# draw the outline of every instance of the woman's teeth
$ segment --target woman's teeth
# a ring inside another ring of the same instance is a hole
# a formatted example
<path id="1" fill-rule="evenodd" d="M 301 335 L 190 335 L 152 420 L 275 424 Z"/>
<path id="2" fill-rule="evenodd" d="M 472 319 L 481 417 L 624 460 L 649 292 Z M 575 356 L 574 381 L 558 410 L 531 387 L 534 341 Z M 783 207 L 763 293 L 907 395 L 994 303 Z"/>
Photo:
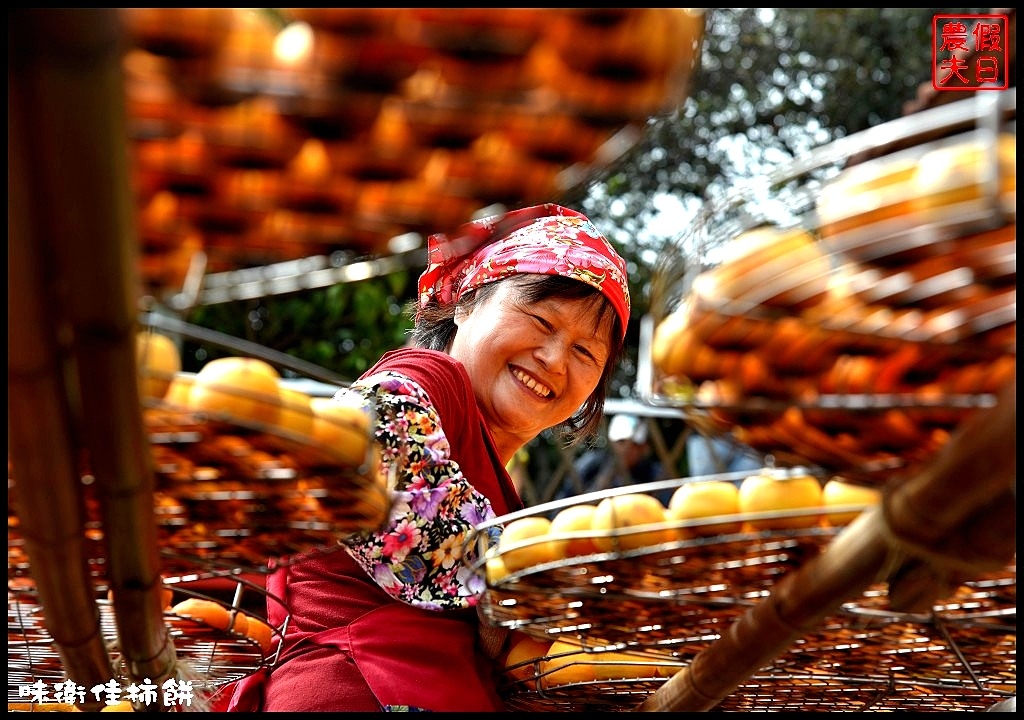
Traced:
<path id="1" fill-rule="evenodd" d="M 552 393 L 551 389 L 544 385 L 520 370 L 514 370 L 513 373 L 516 378 L 540 397 L 545 398 L 549 397 Z"/>

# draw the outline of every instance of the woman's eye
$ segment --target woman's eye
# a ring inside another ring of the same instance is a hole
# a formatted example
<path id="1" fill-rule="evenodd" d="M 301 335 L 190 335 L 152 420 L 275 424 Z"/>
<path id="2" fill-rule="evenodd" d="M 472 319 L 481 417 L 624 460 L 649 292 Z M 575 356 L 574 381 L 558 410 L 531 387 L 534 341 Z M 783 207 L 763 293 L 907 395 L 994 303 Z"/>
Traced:
<path id="1" fill-rule="evenodd" d="M 588 347 L 580 345 L 575 346 L 577 352 L 585 357 L 589 360 L 597 362 L 597 357 Z"/>
<path id="2" fill-rule="evenodd" d="M 590 362 L 597 364 L 601 364 L 598 353 L 588 346 L 583 344 L 573 344 L 573 351 L 585 358 Z M 556 325 L 542 316 L 530 313 L 529 317 L 541 328 L 543 332 L 550 334 L 556 331 Z"/>
<path id="3" fill-rule="evenodd" d="M 549 331 L 553 330 L 553 325 L 549 322 L 543 317 L 538 315 L 532 315 L 532 317 L 536 323 L 540 325 L 544 330 Z"/>

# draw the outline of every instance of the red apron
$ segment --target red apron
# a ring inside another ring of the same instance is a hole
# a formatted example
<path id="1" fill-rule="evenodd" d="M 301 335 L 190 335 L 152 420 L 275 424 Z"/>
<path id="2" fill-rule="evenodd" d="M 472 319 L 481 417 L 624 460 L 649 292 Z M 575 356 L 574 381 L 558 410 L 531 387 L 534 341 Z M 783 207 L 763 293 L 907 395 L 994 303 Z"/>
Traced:
<path id="1" fill-rule="evenodd" d="M 284 647 L 272 672 L 262 671 L 237 682 L 227 710 L 280 712 L 379 711 L 388 706 L 403 706 L 434 711 L 501 711 L 505 709 L 495 690 L 492 662 L 478 648 L 476 610 L 438 612 L 419 609 L 391 598 L 373 582 L 343 549 L 279 570 L 268 579 L 268 591 L 285 599 L 294 614 L 285 636 Z M 285 618 L 269 618 L 275 624 Z"/>

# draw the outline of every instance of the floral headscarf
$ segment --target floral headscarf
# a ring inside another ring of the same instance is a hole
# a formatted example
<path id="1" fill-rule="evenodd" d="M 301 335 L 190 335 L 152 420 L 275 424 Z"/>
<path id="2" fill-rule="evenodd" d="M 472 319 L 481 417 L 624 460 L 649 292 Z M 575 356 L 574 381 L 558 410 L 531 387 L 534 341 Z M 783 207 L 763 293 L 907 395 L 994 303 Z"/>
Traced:
<path id="1" fill-rule="evenodd" d="M 537 274 L 558 275 L 578 280 L 599 289 L 611 303 L 620 320 L 624 336 L 630 313 L 630 299 L 624 261 L 588 218 L 579 212 L 551 203 L 521 209 L 464 224 L 452 238 L 439 233 L 428 237 L 427 267 L 419 280 L 419 303 L 422 308 L 434 300 L 444 305 L 456 302 L 467 292 L 488 283 L 518 274 Z"/>

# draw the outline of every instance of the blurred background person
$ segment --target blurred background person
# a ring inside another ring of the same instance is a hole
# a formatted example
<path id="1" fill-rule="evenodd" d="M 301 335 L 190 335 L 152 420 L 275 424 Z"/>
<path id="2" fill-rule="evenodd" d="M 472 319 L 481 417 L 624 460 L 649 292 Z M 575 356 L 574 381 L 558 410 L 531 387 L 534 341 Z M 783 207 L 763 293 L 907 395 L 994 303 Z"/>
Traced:
<path id="1" fill-rule="evenodd" d="M 764 460 L 752 449 L 723 437 L 709 437 L 695 431 L 687 439 L 687 461 L 690 476 L 697 476 L 747 470 L 757 470 L 764 467 Z"/>
<path id="2" fill-rule="evenodd" d="M 621 486 L 646 483 L 664 479 L 663 467 L 653 452 L 648 435 L 648 428 L 644 419 L 633 415 L 620 414 L 612 417 L 608 425 L 606 446 L 589 449 L 573 463 L 574 472 L 568 474 L 556 498 L 561 499 L 580 494 Z M 664 502 L 668 502 L 672 492 L 654 493 Z"/>

